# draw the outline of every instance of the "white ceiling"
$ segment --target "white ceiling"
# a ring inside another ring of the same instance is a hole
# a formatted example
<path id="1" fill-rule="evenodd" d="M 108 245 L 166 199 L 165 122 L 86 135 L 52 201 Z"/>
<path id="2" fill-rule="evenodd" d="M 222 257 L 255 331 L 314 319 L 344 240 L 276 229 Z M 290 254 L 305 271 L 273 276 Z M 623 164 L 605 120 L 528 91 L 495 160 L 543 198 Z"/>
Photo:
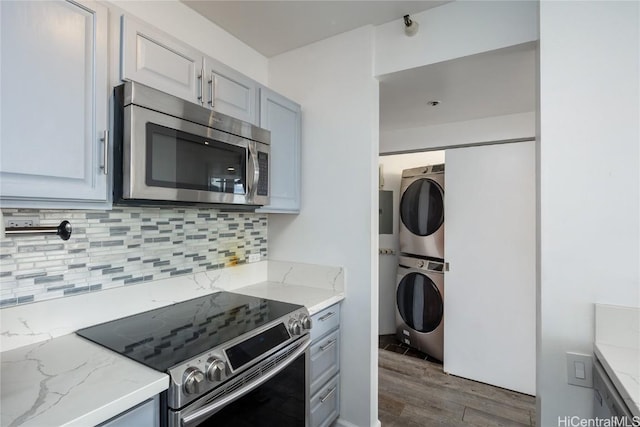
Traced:
<path id="1" fill-rule="evenodd" d="M 394 73 L 381 77 L 380 92 L 380 130 L 387 130 L 426 126 L 518 113 L 535 111 L 536 63 L 535 44 L 530 43 Z M 440 101 L 440 104 L 434 107 L 428 105 L 428 101 Z"/>
<path id="2" fill-rule="evenodd" d="M 443 4 L 448 1 L 367 1 L 363 0 L 351 1 L 318 1 L 310 0 L 288 1 L 246 1 L 242 0 L 228 1 L 180 0 L 188 6 L 267 57 L 273 56 L 369 24 L 377 25 L 399 19 L 405 15 L 417 13 Z"/>
<path id="3" fill-rule="evenodd" d="M 531 111 L 535 111 L 535 44 L 527 44 L 399 72 L 384 76 L 380 80 L 380 127 L 382 131 L 402 128 L 427 126 Z M 317 1 L 311 0 L 267 1 L 229 1 L 181 0 L 187 5 L 264 55 L 270 57 L 367 24 L 377 25 L 399 19 L 406 14 L 412 14 L 442 5 L 448 1 L 364 1 Z M 441 102 L 433 108 L 427 104 L 432 100 Z"/>

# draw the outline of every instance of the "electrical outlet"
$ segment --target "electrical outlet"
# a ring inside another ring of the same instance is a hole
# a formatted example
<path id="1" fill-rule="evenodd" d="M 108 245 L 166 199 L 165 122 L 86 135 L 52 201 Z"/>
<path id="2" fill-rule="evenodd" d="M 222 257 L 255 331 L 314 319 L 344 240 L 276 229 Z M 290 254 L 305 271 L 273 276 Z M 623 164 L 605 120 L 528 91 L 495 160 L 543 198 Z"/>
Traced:
<path id="1" fill-rule="evenodd" d="M 4 219 L 6 228 L 19 227 L 31 227 L 38 226 L 40 222 L 38 217 L 12 217 Z"/>
<path id="2" fill-rule="evenodd" d="M 249 254 L 248 258 L 248 262 L 250 263 L 257 262 L 261 260 L 261 256 L 258 252 L 258 254 Z"/>

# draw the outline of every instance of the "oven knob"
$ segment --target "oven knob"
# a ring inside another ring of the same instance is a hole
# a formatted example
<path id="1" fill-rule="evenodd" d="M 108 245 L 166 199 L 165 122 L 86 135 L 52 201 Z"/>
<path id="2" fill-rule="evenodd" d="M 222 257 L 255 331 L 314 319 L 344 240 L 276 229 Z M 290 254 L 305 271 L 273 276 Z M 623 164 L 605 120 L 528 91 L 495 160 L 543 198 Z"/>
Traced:
<path id="1" fill-rule="evenodd" d="M 300 321 L 293 318 L 289 320 L 289 332 L 290 332 L 292 336 L 298 335 L 302 334 L 301 333 L 302 326 Z"/>
<path id="2" fill-rule="evenodd" d="M 308 330 L 310 330 L 312 327 L 312 323 L 311 319 L 308 315 L 304 314 L 300 316 L 300 321 L 303 329 Z"/>
<path id="3" fill-rule="evenodd" d="M 207 370 L 206 372 L 208 381 L 217 382 L 222 381 L 226 366 L 225 362 L 219 359 L 213 357 L 208 360 L 207 365 Z"/>
<path id="4" fill-rule="evenodd" d="M 184 373 L 183 378 L 183 389 L 186 394 L 196 394 L 201 392 L 201 384 L 204 380 L 204 374 L 198 369 L 193 367 L 189 367 Z"/>

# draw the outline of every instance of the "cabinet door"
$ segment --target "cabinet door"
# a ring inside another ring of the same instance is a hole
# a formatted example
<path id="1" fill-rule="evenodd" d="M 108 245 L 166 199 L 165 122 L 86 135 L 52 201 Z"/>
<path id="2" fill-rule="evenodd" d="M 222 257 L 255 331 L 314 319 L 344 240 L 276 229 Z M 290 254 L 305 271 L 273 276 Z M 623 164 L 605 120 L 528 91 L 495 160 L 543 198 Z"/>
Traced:
<path id="1" fill-rule="evenodd" d="M 205 105 L 215 110 L 228 115 L 253 124 L 257 124 L 256 93 L 257 87 L 256 82 L 240 73 L 221 63 L 210 58 L 205 58 L 205 71 L 203 79 L 205 89 L 204 92 Z"/>
<path id="2" fill-rule="evenodd" d="M 132 80 L 195 103 L 201 103 L 203 86 L 200 77 L 203 64 L 203 55 L 195 49 L 183 44 L 151 26 L 138 21 L 127 16 L 121 16 L 122 43 L 121 48 L 121 80 Z"/>
<path id="3" fill-rule="evenodd" d="M 298 213 L 300 209 L 300 157 L 301 135 L 301 107 L 294 102 L 266 88 L 260 88 L 260 127 L 271 131 L 271 170 L 270 205 L 262 208 L 260 212 L 287 213 Z"/>
<path id="4" fill-rule="evenodd" d="M 0 108 L 0 191 L 3 207 L 31 207 L 66 206 L 61 200 L 103 202 L 107 201 L 107 179 L 102 168 L 104 145 L 102 138 L 107 127 L 107 26 L 108 12 L 105 7 L 93 2 L 50 1 L 46 2 L 2 2 L 0 3 L 1 37 L 1 60 L 2 66 Z"/>

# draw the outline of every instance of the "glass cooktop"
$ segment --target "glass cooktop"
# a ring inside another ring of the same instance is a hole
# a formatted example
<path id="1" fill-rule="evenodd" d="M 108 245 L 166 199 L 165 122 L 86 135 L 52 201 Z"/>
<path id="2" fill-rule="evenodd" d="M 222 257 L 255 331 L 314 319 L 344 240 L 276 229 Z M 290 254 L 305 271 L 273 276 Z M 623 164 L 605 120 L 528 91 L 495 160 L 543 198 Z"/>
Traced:
<path id="1" fill-rule="evenodd" d="M 75 333 L 81 336 L 159 371 L 164 371 L 256 328 L 278 319 L 302 307 L 298 305 L 227 292 L 220 292 L 97 325 L 79 330 Z"/>

